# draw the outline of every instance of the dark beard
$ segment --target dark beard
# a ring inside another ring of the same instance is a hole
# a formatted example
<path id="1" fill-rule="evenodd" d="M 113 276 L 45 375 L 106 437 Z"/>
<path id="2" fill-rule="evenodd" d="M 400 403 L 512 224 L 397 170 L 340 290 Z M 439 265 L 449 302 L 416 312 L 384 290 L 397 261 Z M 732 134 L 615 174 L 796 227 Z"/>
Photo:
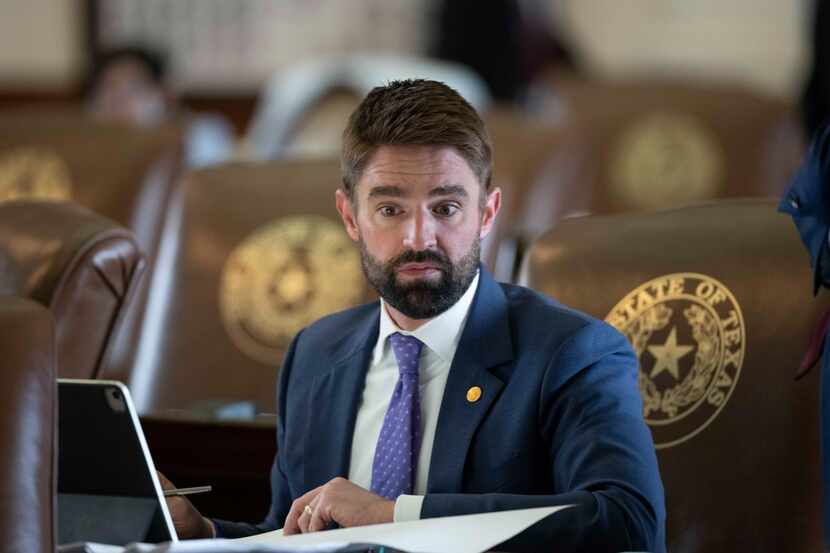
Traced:
<path id="1" fill-rule="evenodd" d="M 480 243 L 476 239 L 470 249 L 455 266 L 443 252 L 430 250 L 418 251 L 409 250 L 385 263 L 381 263 L 366 250 L 365 244 L 361 238 L 360 245 L 363 271 L 367 279 L 376 291 L 386 302 L 404 315 L 412 319 L 429 319 L 441 314 L 457 302 L 472 282 L 478 269 L 480 258 Z M 423 280 L 402 284 L 397 281 L 395 269 L 409 262 L 419 263 L 430 262 L 437 264 L 442 276 L 438 281 Z"/>

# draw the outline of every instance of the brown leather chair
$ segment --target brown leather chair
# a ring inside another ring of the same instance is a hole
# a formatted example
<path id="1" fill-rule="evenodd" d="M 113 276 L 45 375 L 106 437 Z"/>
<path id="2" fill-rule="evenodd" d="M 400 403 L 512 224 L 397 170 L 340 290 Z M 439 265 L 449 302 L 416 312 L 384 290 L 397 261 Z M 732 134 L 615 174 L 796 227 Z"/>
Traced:
<path id="1" fill-rule="evenodd" d="M 673 553 L 752 551 L 822 552 L 821 482 L 819 453 L 818 370 L 797 381 L 795 375 L 812 333 L 828 304 L 826 295 L 814 300 L 808 260 L 790 219 L 776 212 L 776 201 L 764 199 L 726 200 L 662 212 L 573 218 L 562 222 L 532 245 L 523 270 L 522 282 L 560 301 L 611 323 L 627 335 L 640 359 L 639 385 L 644 402 L 644 416 L 652 431 L 666 493 L 668 550 Z"/>
<path id="2" fill-rule="evenodd" d="M 324 315 L 365 302 L 372 297 L 362 274 L 359 251 L 347 236 L 334 205 L 334 194 L 340 180 L 339 162 L 327 161 L 290 161 L 230 165 L 193 172 L 185 178 L 181 220 L 170 228 L 179 241 L 171 246 L 174 253 L 161 252 L 159 269 L 171 279 L 164 285 L 153 284 L 149 312 L 159 316 L 148 318 L 142 336 L 141 353 L 148 352 L 145 363 L 138 363 L 130 383 L 140 412 L 156 414 L 174 409 L 215 411 L 215 407 L 239 401 L 254 402 L 256 412 L 274 412 L 276 376 L 289 342 L 300 329 Z"/>
<path id="3" fill-rule="evenodd" d="M 60 361 L 59 376 L 73 378 L 96 378 L 107 361 L 114 335 L 134 293 L 145 265 L 144 258 L 130 232 L 107 219 L 69 202 L 21 200 L 0 204 L 0 294 L 28 297 L 49 308 L 55 317 L 57 350 Z"/>
<path id="4" fill-rule="evenodd" d="M 181 128 L 177 125 L 141 129 L 121 124 L 98 122 L 79 110 L 51 108 L 46 110 L 7 110 L 0 112 L 0 203 L 13 199 L 32 198 L 70 200 L 110 219 L 132 231 L 152 266 L 180 167 L 181 149 Z M 134 359 L 138 328 L 144 312 L 146 289 L 139 289 L 103 370 L 109 378 L 126 379 Z"/>
<path id="5" fill-rule="evenodd" d="M 535 116 L 504 106 L 497 106 L 483 116 L 493 147 L 493 157 L 494 167 L 492 184 L 502 189 L 502 209 L 490 234 L 482 245 L 482 258 L 499 281 L 513 282 L 522 243 L 518 229 L 521 225 L 518 221 L 525 206 L 522 199 L 526 196 L 531 185 L 548 160 L 551 152 L 556 150 L 562 131 L 561 125 L 554 119 Z"/>
<path id="6" fill-rule="evenodd" d="M 160 235 L 162 222 L 179 164 L 181 131 L 174 126 L 142 129 L 119 124 L 98 122 L 79 111 L 61 110 L 0 111 L 0 202 L 18 198 L 33 198 L 70 200 L 109 218 L 133 231 L 142 247 L 151 252 Z"/>
<path id="7" fill-rule="evenodd" d="M 742 87 L 716 83 L 707 84 L 653 79 L 632 81 L 599 81 L 559 80 L 554 86 L 561 99 L 564 121 L 556 146 L 549 151 L 549 158 L 519 199 L 510 225 L 526 240 L 538 235 L 566 216 L 581 213 L 604 214 L 662 209 L 710 199 L 734 197 L 779 196 L 800 161 L 803 145 L 792 107 L 785 102 Z"/>
<path id="8" fill-rule="evenodd" d="M 11 553 L 53 553 L 56 546 L 55 492 L 56 486 L 56 417 L 55 344 L 53 321 L 49 311 L 35 302 L 15 296 L 0 295 L 0 372 L 3 376 L 3 384 L 0 388 L 0 449 L 3 453 L 0 474 L 0 541 L 3 551 Z"/>

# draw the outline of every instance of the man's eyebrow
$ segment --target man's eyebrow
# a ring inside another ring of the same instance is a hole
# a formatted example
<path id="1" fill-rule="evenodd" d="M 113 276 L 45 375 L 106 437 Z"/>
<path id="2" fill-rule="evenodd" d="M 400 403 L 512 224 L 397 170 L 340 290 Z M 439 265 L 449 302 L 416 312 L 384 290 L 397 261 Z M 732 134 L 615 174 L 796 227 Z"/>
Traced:
<path id="1" fill-rule="evenodd" d="M 430 190 L 429 195 L 430 197 L 443 196 L 458 196 L 466 198 L 468 194 L 466 190 L 463 186 L 459 185 L 442 185 L 434 188 Z"/>
<path id="2" fill-rule="evenodd" d="M 369 198 L 389 196 L 394 197 L 403 197 L 406 195 L 403 189 L 397 186 L 393 185 L 380 185 L 372 188 L 369 193 Z"/>
<path id="3" fill-rule="evenodd" d="M 399 198 L 408 196 L 404 188 L 394 185 L 380 185 L 372 188 L 369 192 L 369 198 L 382 197 L 395 197 Z M 430 190 L 428 195 L 431 197 L 454 196 L 467 198 L 468 194 L 465 188 L 460 185 L 441 185 Z"/>

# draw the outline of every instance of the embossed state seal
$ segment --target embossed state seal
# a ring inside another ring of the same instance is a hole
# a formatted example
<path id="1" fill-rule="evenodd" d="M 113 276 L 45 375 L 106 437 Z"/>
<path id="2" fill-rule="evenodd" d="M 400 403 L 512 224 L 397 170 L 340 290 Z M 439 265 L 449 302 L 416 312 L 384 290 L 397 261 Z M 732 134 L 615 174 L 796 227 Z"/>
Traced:
<path id="1" fill-rule="evenodd" d="M 299 330 L 323 316 L 355 305 L 364 298 L 365 288 L 359 255 L 340 225 L 319 216 L 295 216 L 277 220 L 259 228 L 234 249 L 226 261 L 220 285 L 219 304 L 224 326 L 235 346 L 255 360 L 270 365 L 278 364 L 290 341 Z"/>
<path id="2" fill-rule="evenodd" d="M 35 148 L 19 148 L 0 154 L 0 202 L 21 199 L 67 200 L 71 198 L 72 192 L 70 173 L 66 163 L 55 154 L 47 150 Z"/>
<path id="3" fill-rule="evenodd" d="M 716 195 L 722 183 L 726 166 L 723 155 L 714 136 L 700 121 L 688 114 L 669 112 L 655 112 L 638 121 L 622 132 L 612 156 L 610 170 L 611 188 L 610 193 L 620 202 L 636 208 L 655 209 L 710 198 Z"/>
<path id="4" fill-rule="evenodd" d="M 645 421 L 650 426 L 657 449 L 668 448 L 690 440 L 715 420 L 728 401 L 738 382 L 745 353 L 745 325 L 740 307 L 734 296 L 724 284 L 709 276 L 693 273 L 678 273 L 660 277 L 647 282 L 631 292 L 613 308 L 605 320 L 622 332 L 630 341 L 639 359 L 638 381 L 643 403 Z"/>

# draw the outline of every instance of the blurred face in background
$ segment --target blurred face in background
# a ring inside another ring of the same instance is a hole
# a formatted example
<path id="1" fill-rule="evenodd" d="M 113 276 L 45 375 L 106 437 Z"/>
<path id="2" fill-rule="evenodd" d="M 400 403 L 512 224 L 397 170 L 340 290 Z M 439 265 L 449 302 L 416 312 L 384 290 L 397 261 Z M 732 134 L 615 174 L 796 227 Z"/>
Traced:
<path id="1" fill-rule="evenodd" d="M 168 99 L 165 91 L 161 84 L 154 80 L 152 74 L 139 60 L 125 58 L 113 62 L 101 72 L 100 77 L 94 87 L 91 100 L 91 108 L 93 115 L 102 120 L 119 122 L 133 125 L 148 126 L 160 123 L 166 116 L 168 105 Z"/>

